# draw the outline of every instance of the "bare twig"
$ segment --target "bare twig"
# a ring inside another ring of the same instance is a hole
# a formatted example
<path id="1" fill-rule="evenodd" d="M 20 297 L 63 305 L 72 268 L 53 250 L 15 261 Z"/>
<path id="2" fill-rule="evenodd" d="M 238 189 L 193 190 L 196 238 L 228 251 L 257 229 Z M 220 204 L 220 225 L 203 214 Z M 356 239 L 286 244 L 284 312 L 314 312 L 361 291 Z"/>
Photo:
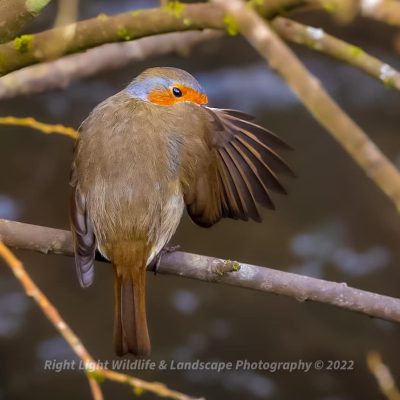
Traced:
<path id="1" fill-rule="evenodd" d="M 380 354 L 374 351 L 370 351 L 367 356 L 367 364 L 370 371 L 376 379 L 380 389 L 383 395 L 389 400 L 400 400 L 400 392 L 389 369 L 383 362 Z"/>
<path id="2" fill-rule="evenodd" d="M 84 53 L 69 55 L 58 60 L 34 65 L 14 72 L 0 78 L 0 99 L 11 98 L 23 94 L 39 93 L 48 90 L 67 87 L 72 81 L 91 76 L 104 71 L 119 68 L 133 62 L 142 61 L 148 58 L 174 52 L 186 55 L 194 46 L 208 40 L 222 36 L 222 31 L 205 30 L 200 32 L 196 31 L 171 33 L 153 36 L 126 43 L 118 43 L 108 44 L 91 49 Z"/>
<path id="3" fill-rule="evenodd" d="M 361 15 L 373 19 L 390 24 L 388 25 L 400 26 L 400 2 L 396 0 L 360 0 L 361 10 Z"/>
<path id="4" fill-rule="evenodd" d="M 283 17 L 276 17 L 271 23 L 276 32 L 284 39 L 288 41 L 304 45 L 312 49 L 328 55 L 345 62 L 364 71 L 387 86 L 400 90 L 400 72 L 389 65 L 370 55 L 360 48 L 328 34 L 321 29 L 301 24 Z"/>
<path id="5" fill-rule="evenodd" d="M 58 0 L 58 9 L 56 19 L 54 25 L 57 27 L 67 25 L 76 22 L 78 15 L 79 4 L 79 0 Z"/>
<path id="6" fill-rule="evenodd" d="M 194 279 L 231 285 L 260 291 L 288 296 L 300 301 L 308 300 L 328 304 L 367 315 L 395 322 L 400 322 L 400 299 L 393 298 L 349 287 L 344 283 L 337 283 L 286 272 L 273 269 L 182 252 L 173 252 L 163 256 L 158 272 L 162 274 L 167 274 Z M 0 220 L 0 239 L 10 247 L 36 251 L 44 253 L 73 256 L 73 246 L 70 232 L 63 230 L 49 228 L 5 220 Z"/>
<path id="7" fill-rule="evenodd" d="M 46 134 L 50 134 L 55 133 L 67 136 L 76 139 L 79 135 L 77 131 L 72 128 L 64 126 L 60 124 L 47 124 L 37 121 L 31 117 L 21 118 L 10 116 L 6 117 L 0 117 L 0 125 L 6 125 L 23 126 L 38 130 Z"/>
<path id="8" fill-rule="evenodd" d="M 3 43 L 13 38 L 21 31 L 23 27 L 40 14 L 42 10 L 51 0 L 0 0 L 0 43 Z"/>
<path id="9" fill-rule="evenodd" d="M 46 316 L 54 326 L 65 339 L 78 357 L 86 364 L 94 361 L 85 348 L 79 339 L 69 327 L 62 318 L 55 307 L 50 303 L 48 299 L 40 289 L 36 285 L 24 269 L 23 265 L 5 245 L 1 240 L 0 242 L 0 255 L 11 269 L 15 276 L 21 283 L 27 295 L 33 298 Z M 96 380 L 92 377 L 88 376 L 93 396 L 95 400 L 102 400 L 103 398 L 100 387 Z"/>
<path id="10" fill-rule="evenodd" d="M 106 379 L 117 382 L 126 384 L 139 391 L 148 391 L 160 397 L 164 397 L 177 400 L 193 400 L 193 398 L 182 393 L 171 390 L 162 383 L 154 382 L 149 382 L 99 366 L 93 358 L 88 352 L 81 341 L 63 319 L 58 311 L 45 295 L 33 281 L 25 270 L 23 265 L 6 246 L 1 240 L 0 242 L 0 257 L 3 258 L 23 287 L 27 295 L 33 298 L 46 316 L 67 342 L 75 353 L 82 361 L 86 369 L 86 374 L 89 380 L 92 393 L 94 400 L 102 400 L 103 396 L 99 384 L 96 379 Z"/>
<path id="11" fill-rule="evenodd" d="M 321 85 L 319 81 L 308 71 L 296 56 L 262 18 L 240 0 L 216 0 L 219 4 L 223 4 L 227 12 L 237 23 L 241 32 L 258 52 L 268 61 L 270 65 L 286 82 L 297 95 L 309 111 L 335 138 L 347 151 L 365 172 L 393 202 L 398 210 L 400 210 L 400 175 L 397 169 L 369 138 L 366 134 L 335 102 Z"/>

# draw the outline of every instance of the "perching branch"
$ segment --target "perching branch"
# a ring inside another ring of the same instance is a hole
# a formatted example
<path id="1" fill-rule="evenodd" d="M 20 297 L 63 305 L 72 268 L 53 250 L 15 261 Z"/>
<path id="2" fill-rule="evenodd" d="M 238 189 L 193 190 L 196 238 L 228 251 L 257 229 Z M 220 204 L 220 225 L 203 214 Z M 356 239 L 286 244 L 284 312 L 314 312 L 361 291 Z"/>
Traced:
<path id="1" fill-rule="evenodd" d="M 385 84 L 386 86 L 400 90 L 400 72 L 389 65 L 370 55 L 360 48 L 328 34 L 321 29 L 301 24 L 283 17 L 276 17 L 271 23 L 276 32 L 285 40 L 306 46 L 312 49 L 328 55 L 334 58 L 347 63 L 365 72 Z"/>
<path id="2" fill-rule="evenodd" d="M 365 132 L 351 119 L 329 95 L 316 78 L 310 73 L 296 56 L 270 27 L 255 11 L 248 7 L 240 0 L 215 0 L 225 7 L 227 14 L 234 18 L 239 27 L 242 34 L 269 64 L 285 81 L 319 123 L 327 129 L 367 174 L 393 202 L 398 210 L 400 210 L 400 174 L 396 168 L 390 161 L 369 138 Z"/>
<path id="3" fill-rule="evenodd" d="M 40 93 L 48 90 L 66 88 L 72 81 L 92 76 L 98 73 L 109 70 L 120 68 L 130 63 L 141 61 L 146 59 L 171 53 L 175 53 L 187 55 L 193 47 L 208 40 L 222 36 L 222 31 L 205 30 L 200 32 L 196 31 L 170 33 L 144 38 L 129 42 L 108 44 L 91 49 L 85 52 L 66 56 L 60 59 L 31 66 L 11 73 L 0 78 L 0 99 L 6 99 L 21 95 Z"/>
<path id="4" fill-rule="evenodd" d="M 181 252 L 173 252 L 163 256 L 158 272 L 162 274 L 167 274 L 205 281 L 219 283 L 287 296 L 300 301 L 308 300 L 335 306 L 386 320 L 400 323 L 400 299 L 390 297 L 349 287 L 344 283 L 337 283 L 272 269 L 210 257 Z M 43 253 L 73 256 L 73 249 L 70 231 L 61 230 L 5 220 L 0 220 L 0 239 L 10 247 L 36 251 Z"/>
<path id="5" fill-rule="evenodd" d="M 55 307 L 35 283 L 26 271 L 23 265 L 4 244 L 0 239 L 0 258 L 3 258 L 23 287 L 27 295 L 33 298 L 45 315 L 64 338 L 75 353 L 82 361 L 85 368 L 85 372 L 89 381 L 93 399 L 96 400 L 103 400 L 103 395 L 98 381 L 106 379 L 117 382 L 127 384 L 133 389 L 137 395 L 145 391 L 152 393 L 158 396 L 178 400 L 193 400 L 195 399 L 182 393 L 171 390 L 162 383 L 145 381 L 138 378 L 111 370 L 97 364 L 93 357 L 89 353 L 77 335 L 72 330 L 63 319 Z"/>
<path id="6" fill-rule="evenodd" d="M 15 37 L 22 29 L 26 25 L 39 15 L 40 13 L 51 0 L 0 0 L 0 43 L 3 43 Z"/>

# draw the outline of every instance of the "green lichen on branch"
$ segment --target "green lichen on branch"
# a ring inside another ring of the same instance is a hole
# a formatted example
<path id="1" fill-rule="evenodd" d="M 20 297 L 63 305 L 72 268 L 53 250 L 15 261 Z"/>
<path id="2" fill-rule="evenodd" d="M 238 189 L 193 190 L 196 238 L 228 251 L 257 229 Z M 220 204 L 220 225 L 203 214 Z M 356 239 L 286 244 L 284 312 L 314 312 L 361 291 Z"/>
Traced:
<path id="1" fill-rule="evenodd" d="M 137 396 L 141 396 L 144 392 L 145 391 L 142 387 L 136 386 L 135 385 L 132 389 L 134 394 Z"/>
<path id="2" fill-rule="evenodd" d="M 135 17 L 136 17 L 142 13 L 144 11 L 140 9 L 139 10 L 135 10 L 131 12 L 131 15 Z"/>
<path id="3" fill-rule="evenodd" d="M 172 13 L 175 17 L 180 18 L 185 8 L 185 5 L 179 1 L 177 0 L 171 0 L 166 3 L 165 8 L 168 12 Z"/>
<path id="4" fill-rule="evenodd" d="M 350 55 L 350 57 L 355 58 L 357 58 L 364 55 L 364 50 L 357 46 L 351 45 L 349 46 L 348 47 L 348 51 Z"/>
<path id="5" fill-rule="evenodd" d="M 229 36 L 235 36 L 239 34 L 240 30 L 238 25 L 233 17 L 227 14 L 225 16 L 223 21 L 225 25 L 226 31 Z"/>
<path id="6" fill-rule="evenodd" d="M 217 279 L 217 281 L 219 277 L 223 277 L 224 275 L 228 273 L 237 272 L 240 270 L 241 266 L 239 262 L 230 260 L 225 260 L 218 263 L 214 266 L 214 271 Z"/>
<path id="7" fill-rule="evenodd" d="M 14 39 L 14 46 L 15 48 L 18 52 L 25 53 L 32 49 L 32 43 L 33 39 L 32 35 L 21 35 L 21 36 Z"/>
<path id="8" fill-rule="evenodd" d="M 105 378 L 103 374 L 99 370 L 95 369 L 88 369 L 85 371 L 87 376 L 94 379 L 95 381 L 99 383 L 103 383 L 105 380 Z"/>
<path id="9" fill-rule="evenodd" d="M 231 265 L 232 267 L 232 272 L 238 272 L 241 268 L 241 267 L 240 263 L 236 261 L 232 261 Z"/>
<path id="10" fill-rule="evenodd" d="M 104 13 L 101 13 L 97 15 L 97 18 L 101 21 L 106 21 L 109 17 L 108 15 Z"/>
<path id="11" fill-rule="evenodd" d="M 132 39 L 132 36 L 126 28 L 122 28 L 117 31 L 118 37 L 122 40 L 128 41 Z"/>
<path id="12" fill-rule="evenodd" d="M 50 1 L 51 0 L 26 0 L 26 8 L 28 11 L 29 12 L 37 15 L 38 14 L 42 11 L 45 6 L 47 6 Z"/>

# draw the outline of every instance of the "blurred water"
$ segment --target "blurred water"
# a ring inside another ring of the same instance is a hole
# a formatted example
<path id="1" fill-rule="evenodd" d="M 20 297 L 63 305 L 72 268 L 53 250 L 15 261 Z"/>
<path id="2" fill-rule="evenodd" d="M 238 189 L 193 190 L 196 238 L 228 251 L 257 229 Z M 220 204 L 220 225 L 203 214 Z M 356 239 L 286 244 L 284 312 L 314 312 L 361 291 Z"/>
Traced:
<path id="1" fill-rule="evenodd" d="M 290 195 L 286 198 L 275 196 L 278 210 L 274 213 L 263 210 L 264 224 L 224 221 L 207 230 L 196 227 L 185 217 L 174 239 L 187 251 L 240 260 L 349 284 L 359 288 L 395 296 L 399 295 L 400 261 L 399 241 L 400 229 L 398 214 L 392 205 L 336 143 L 305 111 L 290 91 L 240 38 L 229 38 L 197 48 L 189 58 L 163 57 L 74 84 L 68 89 L 29 98 L 21 98 L 1 104 L 1 115 L 29 115 L 41 120 L 77 127 L 98 102 L 118 91 L 147 66 L 168 65 L 187 69 L 197 76 L 215 106 L 238 108 L 256 115 L 259 122 L 280 135 L 296 149 L 287 158 L 300 178 L 286 183 Z M 239 359 L 280 361 L 332 359 L 356 361 L 354 371 L 341 372 L 323 371 L 298 372 L 234 371 L 130 371 L 145 379 L 164 382 L 173 388 L 210 399 L 287 399 L 300 398 L 329 400 L 377 399 L 380 395 L 375 382 L 366 368 L 366 352 L 372 349 L 380 351 L 400 383 L 400 363 L 397 351 L 400 338 L 398 326 L 322 305 L 303 302 L 229 287 L 162 276 L 149 276 L 148 289 L 149 322 L 153 345 L 152 359 L 233 361 Z M 79 373 L 56 374 L 41 368 L 45 359 L 74 359 L 73 353 L 22 291 L 6 268 L 0 268 L 0 399 L 51 398 L 89 397 L 86 379 Z M 68 178 L 73 144 L 68 138 L 44 135 L 27 129 L 0 126 L 0 217 L 63 228 L 68 226 Z M 96 359 L 115 360 L 112 347 L 112 295 L 111 272 L 108 266 L 98 264 L 95 284 L 87 290 L 80 289 L 75 277 L 73 261 L 68 258 L 18 252 L 32 276 L 47 294 Z M 398 93 L 389 90 L 360 72 L 308 51 L 296 49 L 308 66 L 327 87 L 329 91 L 368 133 L 392 160 L 400 160 Z M 395 65 L 400 66 L 388 47 L 388 31 L 361 21 L 352 28 L 343 28 L 343 36 Z M 121 12 L 150 2 L 115 1 L 82 2 L 81 18 L 104 13 Z M 105 384 L 107 398 L 129 399 L 133 396 L 128 388 Z M 144 393 L 143 398 L 155 398 Z"/>

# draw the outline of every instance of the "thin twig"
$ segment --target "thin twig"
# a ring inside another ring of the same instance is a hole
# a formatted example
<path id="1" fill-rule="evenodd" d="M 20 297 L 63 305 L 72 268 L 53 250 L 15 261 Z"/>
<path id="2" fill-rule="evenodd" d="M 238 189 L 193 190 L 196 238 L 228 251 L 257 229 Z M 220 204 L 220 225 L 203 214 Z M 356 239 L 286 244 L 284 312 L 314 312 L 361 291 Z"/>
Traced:
<path id="1" fill-rule="evenodd" d="M 389 400 L 400 400 L 400 392 L 391 373 L 389 368 L 383 363 L 381 355 L 374 351 L 370 351 L 367 356 L 367 364 L 368 368 L 375 378 L 383 395 Z"/>
<path id="2" fill-rule="evenodd" d="M 99 384 L 96 379 L 106 379 L 117 382 L 126 384 L 138 391 L 145 391 L 150 392 L 160 397 L 164 397 L 177 400 L 193 400 L 195 399 L 182 393 L 171 390 L 162 383 L 154 382 L 149 382 L 105 368 L 97 364 L 94 359 L 88 352 L 79 338 L 72 330 L 63 319 L 58 311 L 45 295 L 33 281 L 26 271 L 23 265 L 6 246 L 4 241 L 0 241 L 0 257 L 3 258 L 23 287 L 27 295 L 33 298 L 45 315 L 64 338 L 75 353 L 82 361 L 86 369 L 86 374 L 89 380 L 92 393 L 94 400 L 102 400 L 103 396 Z"/>
<path id="3" fill-rule="evenodd" d="M 216 258 L 181 252 L 166 253 L 162 258 L 158 272 L 162 274 L 167 274 L 210 282 L 219 283 L 287 296 L 300 301 L 308 300 L 335 306 L 386 320 L 400 323 L 400 299 L 390 297 L 349 287 L 344 283 L 337 283 L 263 267 Z M 48 254 L 58 254 L 68 256 L 73 256 L 73 246 L 70 232 L 63 230 L 38 226 L 0 219 L 0 239 L 10 247 L 41 252 Z"/>
<path id="4" fill-rule="evenodd" d="M 361 0 L 360 2 L 361 14 L 362 16 L 377 20 L 394 26 L 400 26 L 400 2 L 396 0 Z"/>
<path id="5" fill-rule="evenodd" d="M 328 55 L 356 67 L 382 82 L 385 86 L 400 90 L 400 72 L 377 58 L 372 56 L 359 47 L 346 42 L 326 33 L 320 28 L 309 26 L 281 17 L 276 17 L 271 23 L 276 32 L 285 40 L 306 46 L 312 49 Z"/>
<path id="6" fill-rule="evenodd" d="M 242 34 L 249 42 L 269 64 L 284 80 L 318 122 L 328 130 L 365 172 L 395 204 L 396 208 L 400 211 L 400 175 L 397 169 L 370 139 L 364 131 L 351 119 L 329 95 L 319 82 L 305 67 L 302 63 L 283 41 L 259 15 L 240 0 L 214 0 L 218 3 L 224 5 L 225 9 L 229 16 L 235 20 Z"/>
<path id="7" fill-rule="evenodd" d="M 33 298 L 45 315 L 59 332 L 63 336 L 75 353 L 85 364 L 94 361 L 83 345 L 80 340 L 69 327 L 62 318 L 55 307 L 51 304 L 45 295 L 36 285 L 25 270 L 23 265 L 5 245 L 1 240 L 0 243 L 0 256 L 11 269 L 15 276 L 21 283 L 27 295 Z M 88 376 L 88 377 L 93 395 L 96 394 L 95 400 L 100 400 L 103 398 L 99 383 L 92 377 Z"/>
<path id="8" fill-rule="evenodd" d="M 0 125 L 22 126 L 27 127 L 38 130 L 46 134 L 51 134 L 55 133 L 67 136 L 75 139 L 79 136 L 78 132 L 74 128 L 66 127 L 60 124 L 48 124 L 40 122 L 30 117 L 22 118 L 9 116 L 7 117 L 0 117 Z"/>
<path id="9" fill-rule="evenodd" d="M 79 0 L 58 0 L 58 6 L 57 15 L 54 24 L 55 27 L 58 27 L 74 23 L 77 20 L 79 7 Z"/>

